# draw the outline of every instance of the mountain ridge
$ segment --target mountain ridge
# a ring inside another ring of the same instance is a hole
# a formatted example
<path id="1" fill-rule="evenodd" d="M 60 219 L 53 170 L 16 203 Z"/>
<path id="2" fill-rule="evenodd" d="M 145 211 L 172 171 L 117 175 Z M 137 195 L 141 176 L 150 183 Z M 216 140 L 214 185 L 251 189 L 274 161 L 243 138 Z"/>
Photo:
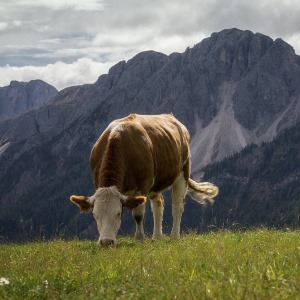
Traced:
<path id="1" fill-rule="evenodd" d="M 300 147 L 299 143 L 300 127 L 300 121 L 293 126 L 283 131 L 271 142 L 263 143 L 259 146 L 253 144 L 246 147 L 241 152 L 214 164 L 208 166 L 204 168 L 205 180 L 212 180 L 217 183 L 220 188 L 220 197 L 223 203 L 217 203 L 213 210 L 209 209 L 206 213 L 206 224 L 213 224 L 218 227 L 229 227 L 234 226 L 247 228 L 255 226 L 265 226 L 275 228 L 298 228 L 300 224 L 300 200 L 299 196 L 300 188 Z"/>
<path id="2" fill-rule="evenodd" d="M 73 207 L 68 202 L 68 195 L 77 193 L 92 194 L 93 190 L 91 174 L 88 161 L 90 151 L 94 143 L 110 121 L 132 113 L 149 114 L 172 113 L 187 126 L 191 134 L 192 169 L 196 179 L 201 177 L 204 165 L 220 160 L 237 152 L 252 143 L 259 144 L 272 140 L 283 130 L 296 124 L 300 118 L 300 63 L 299 58 L 290 46 L 281 40 L 273 40 L 265 35 L 234 29 L 214 33 L 192 48 L 187 48 L 184 53 L 174 53 L 168 56 L 154 51 L 142 52 L 126 62 L 122 61 L 111 68 L 107 74 L 101 75 L 95 83 L 67 88 L 59 92 L 50 103 L 14 119 L 0 123 L 0 160 L 4 167 L 0 170 L 1 186 L 1 206 L 4 202 L 8 213 L 4 219 L 11 223 L 12 235 L 16 235 L 20 226 L 20 220 L 31 220 L 32 234 L 36 233 L 42 225 L 47 228 L 48 233 L 63 222 L 70 235 L 76 228 L 77 232 L 86 232 L 91 225 L 89 217 L 79 220 Z M 35 208 L 9 213 L 11 206 L 21 205 L 24 196 Z M 45 215 L 45 207 L 55 215 Z M 42 199 L 39 208 L 33 203 Z"/>

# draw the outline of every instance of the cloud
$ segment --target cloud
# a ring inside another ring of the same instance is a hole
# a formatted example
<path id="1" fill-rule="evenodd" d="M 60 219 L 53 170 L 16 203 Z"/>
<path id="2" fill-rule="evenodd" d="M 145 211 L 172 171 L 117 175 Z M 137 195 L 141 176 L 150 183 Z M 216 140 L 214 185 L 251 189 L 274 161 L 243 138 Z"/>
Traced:
<path id="1" fill-rule="evenodd" d="M 0 22 L 0 31 L 1 31 L 5 30 L 8 26 L 8 24 L 4 22 Z"/>
<path id="2" fill-rule="evenodd" d="M 216 0 L 185 0 L 168 0 L 164 1 L 158 0 L 147 1 L 133 0 L 52 0 L 11 0 L 4 3 L 0 8 L 1 13 L 0 32 L 0 66 L 7 69 L 7 65 L 16 68 L 20 73 L 23 67 L 31 70 L 38 67 L 54 73 L 57 78 L 60 62 L 70 69 L 80 65 L 81 59 L 87 59 L 85 65 L 90 65 L 94 63 L 97 67 L 112 64 L 121 60 L 127 60 L 139 52 L 146 50 L 153 50 L 169 54 L 173 52 L 181 52 L 199 42 L 213 33 L 226 28 L 233 28 L 246 29 L 268 35 L 274 39 L 279 37 L 291 44 L 300 55 L 300 2 L 296 0 L 230 0 L 226 1 Z M 13 76 L 18 73 L 14 72 L 9 73 Z M 63 82 L 75 82 L 75 79 Z"/>
<path id="3" fill-rule="evenodd" d="M 45 66 L 35 66 L 13 67 L 8 65 L 0 68 L 0 86 L 8 86 L 13 77 L 14 80 L 26 82 L 35 79 L 40 79 L 54 86 L 59 90 L 69 86 L 79 85 L 85 83 L 94 83 L 98 78 L 100 74 L 107 73 L 110 67 L 117 62 L 99 63 L 87 58 L 82 58 L 70 64 L 67 64 L 60 61 L 53 64 L 49 64 Z"/>
<path id="4" fill-rule="evenodd" d="M 300 31 L 299 33 L 295 33 L 288 37 L 285 41 L 291 45 L 292 45 L 295 51 L 299 56 L 300 54 Z"/>
<path id="5" fill-rule="evenodd" d="M 258 0 L 246 1 L 233 0 L 229 1 L 204 1 L 204 8 L 198 16 L 198 25 L 204 26 L 205 30 L 211 32 L 234 27 L 242 29 L 247 29 L 255 32 L 259 32 L 270 36 L 274 38 L 280 37 L 284 39 L 288 38 L 296 32 L 300 32 L 299 12 L 300 14 L 300 4 L 298 1 L 288 0 L 284 1 L 280 0 Z"/>
<path id="6" fill-rule="evenodd" d="M 16 0 L 12 1 L 14 5 L 18 6 L 27 7 L 44 7 L 49 8 L 55 10 L 65 9 L 84 10 L 92 11 L 99 10 L 103 10 L 105 5 L 104 4 L 102 0 L 86 0 L 82 1 L 74 0 L 50 0 L 52 1 L 46 0 Z M 11 6 L 10 2 L 7 6 Z"/>

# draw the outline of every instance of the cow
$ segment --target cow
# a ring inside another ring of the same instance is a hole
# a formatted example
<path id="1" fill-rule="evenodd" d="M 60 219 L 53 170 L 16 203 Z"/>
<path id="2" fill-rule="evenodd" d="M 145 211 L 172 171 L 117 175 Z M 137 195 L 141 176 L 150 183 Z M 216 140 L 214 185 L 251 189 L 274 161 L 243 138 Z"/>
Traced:
<path id="1" fill-rule="evenodd" d="M 101 135 L 93 147 L 90 156 L 90 164 L 93 174 L 95 193 L 91 197 L 71 195 L 70 200 L 78 206 L 82 212 L 93 212 L 99 233 L 98 245 L 103 246 L 115 246 L 117 233 L 120 227 L 123 208 L 131 209 L 136 225 L 135 238 L 142 241 L 145 237 L 143 223 L 146 199 L 150 199 L 154 222 L 153 239 L 159 239 L 163 236 L 162 229 L 162 222 L 164 206 L 164 200 L 162 192 L 172 186 L 172 211 L 173 223 L 171 233 L 171 238 L 176 239 L 180 238 L 180 225 L 185 203 L 185 196 L 188 192 L 199 204 L 212 203 L 218 192 L 218 187 L 208 182 L 198 183 L 190 178 L 191 166 L 191 161 L 189 144 L 190 136 L 187 128 L 171 114 L 153 115 L 145 115 L 131 114 L 124 118 L 113 121 Z"/>

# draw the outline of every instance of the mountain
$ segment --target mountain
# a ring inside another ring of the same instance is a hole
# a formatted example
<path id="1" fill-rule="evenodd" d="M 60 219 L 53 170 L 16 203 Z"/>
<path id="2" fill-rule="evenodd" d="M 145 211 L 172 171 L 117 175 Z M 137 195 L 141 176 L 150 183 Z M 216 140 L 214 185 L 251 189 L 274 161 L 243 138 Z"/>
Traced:
<path id="1" fill-rule="evenodd" d="M 51 99 L 55 97 L 59 92 L 52 86 L 40 80 L 33 80 L 29 82 L 24 82 L 12 81 L 9 86 L 4 87 L 0 87 L 0 121 L 13 117 L 15 117 L 31 109 L 40 107 L 44 105 Z"/>
<path id="2" fill-rule="evenodd" d="M 212 224 L 220 228 L 235 226 L 241 227 L 260 226 L 262 225 L 270 227 L 281 228 L 293 228 L 300 227 L 300 122 L 296 125 L 284 131 L 274 140 L 268 143 L 264 143 L 260 146 L 255 145 L 251 145 L 247 147 L 240 152 L 220 162 L 208 166 L 204 169 L 205 175 L 205 179 L 212 180 L 218 184 L 220 188 L 220 202 L 217 201 L 213 209 L 208 209 L 205 214 L 204 220 L 202 220 L 204 224 Z"/>
<path id="3" fill-rule="evenodd" d="M 68 199 L 70 194 L 93 194 L 92 178 L 88 160 L 93 144 L 109 122 L 134 112 L 144 114 L 172 113 L 187 126 L 191 134 L 192 169 L 196 180 L 202 175 L 204 166 L 213 162 L 220 161 L 251 144 L 259 144 L 270 141 L 285 129 L 295 125 L 300 120 L 300 58 L 295 53 L 292 47 L 280 39 L 273 40 L 265 35 L 234 29 L 214 33 L 192 48 L 187 48 L 184 53 L 174 53 L 169 56 L 152 51 L 142 52 L 126 62 L 122 61 L 111 68 L 108 74 L 103 75 L 93 84 L 71 87 L 63 90 L 47 105 L 0 124 L 0 161 L 3 166 L 0 170 L 0 178 L 1 204 L 3 208 L 0 212 L 0 235 L 16 238 L 29 238 L 41 233 L 47 236 L 63 230 L 66 235 L 82 234 L 87 237 L 93 230 L 94 224 L 90 216 L 80 216 Z M 165 221 L 169 220 L 170 212 L 166 210 Z M 125 231 L 130 220 L 123 222 Z M 222 203 L 221 195 L 218 201 Z"/>

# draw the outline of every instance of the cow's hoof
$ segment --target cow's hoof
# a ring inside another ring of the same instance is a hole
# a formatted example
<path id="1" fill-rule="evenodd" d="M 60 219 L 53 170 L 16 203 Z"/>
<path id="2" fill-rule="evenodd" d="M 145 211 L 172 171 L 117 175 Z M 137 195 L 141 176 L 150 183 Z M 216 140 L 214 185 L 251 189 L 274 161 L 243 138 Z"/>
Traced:
<path id="1" fill-rule="evenodd" d="M 144 241 L 145 239 L 145 234 L 140 233 L 136 233 L 135 235 L 135 239 L 139 241 Z"/>
<path id="2" fill-rule="evenodd" d="M 161 233 L 157 234 L 153 234 L 152 239 L 153 240 L 158 240 L 163 238 L 163 234 Z"/>
<path id="3" fill-rule="evenodd" d="M 172 239 L 176 240 L 180 239 L 180 234 L 178 233 L 171 232 L 170 237 Z"/>

